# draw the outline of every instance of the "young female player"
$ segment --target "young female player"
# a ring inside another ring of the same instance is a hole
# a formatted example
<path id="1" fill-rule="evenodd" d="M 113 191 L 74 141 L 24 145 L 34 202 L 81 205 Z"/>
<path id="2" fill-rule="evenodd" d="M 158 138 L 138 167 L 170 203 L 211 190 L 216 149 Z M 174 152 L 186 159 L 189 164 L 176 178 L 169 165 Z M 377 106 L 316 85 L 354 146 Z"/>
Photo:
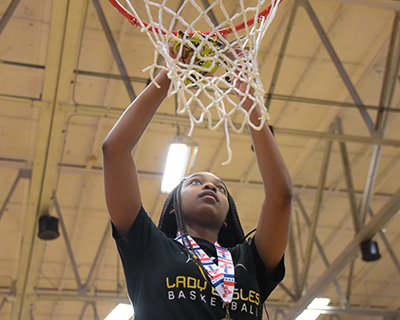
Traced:
<path id="1" fill-rule="evenodd" d="M 228 319 L 262 319 L 262 304 L 284 276 L 283 254 L 287 243 L 291 206 L 291 182 L 288 172 L 274 138 L 266 124 L 260 131 L 249 129 L 264 187 L 265 196 L 263 200 L 255 236 L 249 241 L 245 241 L 234 203 L 224 183 L 212 173 L 204 172 L 193 174 L 183 180 L 166 200 L 158 228 L 152 222 L 142 205 L 137 171 L 132 156 L 132 152 L 162 101 L 166 97 L 170 83 L 165 71 L 160 71 L 156 78 L 160 88 L 151 83 L 123 113 L 103 143 L 104 171 L 106 200 L 113 227 L 113 232 L 124 269 L 129 297 L 133 305 L 136 320 L 174 319 L 215 320 Z M 257 110 L 251 114 L 251 122 L 258 124 L 261 113 Z M 236 87 L 244 93 L 248 84 L 237 80 Z M 244 108 L 250 109 L 251 101 L 241 101 Z"/>

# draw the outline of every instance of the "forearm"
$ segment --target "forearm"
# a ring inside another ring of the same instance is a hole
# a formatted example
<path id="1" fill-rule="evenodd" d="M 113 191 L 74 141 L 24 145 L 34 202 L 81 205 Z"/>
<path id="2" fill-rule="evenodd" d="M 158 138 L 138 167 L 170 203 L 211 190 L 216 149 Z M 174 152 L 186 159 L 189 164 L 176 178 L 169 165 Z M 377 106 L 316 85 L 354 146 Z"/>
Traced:
<path id="1" fill-rule="evenodd" d="M 161 71 L 154 80 L 161 86 L 158 88 L 152 83 L 147 87 L 142 92 L 131 104 L 124 112 L 118 120 L 104 141 L 103 146 L 104 150 L 110 149 L 125 152 L 131 152 L 150 122 L 161 103 L 165 98 L 168 92 L 170 81 L 164 71 Z"/>
<path id="2" fill-rule="evenodd" d="M 290 221 L 292 190 L 291 180 L 282 156 L 275 140 L 266 122 L 261 130 L 257 131 L 251 128 L 250 132 L 261 176 L 263 181 L 265 196 L 262 206 L 257 227 L 256 240 L 255 238 L 257 248 L 267 270 L 272 274 L 282 257 L 287 244 Z M 259 111 L 252 113 L 251 120 L 254 124 L 259 124 L 259 117 L 261 113 Z"/>
<path id="3" fill-rule="evenodd" d="M 124 236 L 128 231 L 135 220 L 141 206 L 141 198 L 137 170 L 131 152 L 134 147 L 147 127 L 159 106 L 167 94 L 170 82 L 165 73 L 161 72 L 155 79 L 161 88 L 157 88 L 154 84 L 150 84 L 135 100 L 125 111 L 118 120 L 103 143 L 103 170 L 105 185 L 106 201 L 110 216 L 120 236 Z"/>
<path id="4" fill-rule="evenodd" d="M 290 176 L 282 156 L 275 139 L 270 130 L 266 122 L 260 132 L 250 127 L 249 129 L 256 157 L 259 169 L 262 178 L 266 196 L 270 197 L 274 197 L 274 199 L 283 201 L 283 202 L 291 200 L 291 181 Z M 257 108 L 251 113 L 250 120 L 252 123 L 258 126 L 260 122 L 261 111 Z"/>

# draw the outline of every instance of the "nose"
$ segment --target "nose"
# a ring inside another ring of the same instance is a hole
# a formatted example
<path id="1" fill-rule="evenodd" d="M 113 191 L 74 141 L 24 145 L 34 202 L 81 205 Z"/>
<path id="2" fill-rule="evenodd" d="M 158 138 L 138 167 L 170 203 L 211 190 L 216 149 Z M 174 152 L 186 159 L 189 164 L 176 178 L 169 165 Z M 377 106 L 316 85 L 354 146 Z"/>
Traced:
<path id="1" fill-rule="evenodd" d="M 213 190 L 215 193 L 217 190 L 217 189 L 215 185 L 212 182 L 208 182 L 204 184 L 203 187 L 205 189 Z"/>

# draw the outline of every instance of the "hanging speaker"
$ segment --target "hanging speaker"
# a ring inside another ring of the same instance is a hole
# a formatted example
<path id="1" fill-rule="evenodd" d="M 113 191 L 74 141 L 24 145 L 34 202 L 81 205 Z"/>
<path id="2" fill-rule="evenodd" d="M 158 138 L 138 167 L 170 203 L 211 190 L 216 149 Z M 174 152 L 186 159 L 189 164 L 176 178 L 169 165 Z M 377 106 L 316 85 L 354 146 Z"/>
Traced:
<path id="1" fill-rule="evenodd" d="M 39 228 L 38 237 L 43 240 L 52 240 L 58 238 L 59 234 L 58 227 L 58 218 L 54 217 L 50 217 L 52 216 L 48 215 L 44 215 L 39 218 Z"/>
<path id="2" fill-rule="evenodd" d="M 369 262 L 378 260 L 381 256 L 379 252 L 378 246 L 377 242 L 371 239 L 363 241 L 360 245 L 362 254 L 362 260 Z"/>

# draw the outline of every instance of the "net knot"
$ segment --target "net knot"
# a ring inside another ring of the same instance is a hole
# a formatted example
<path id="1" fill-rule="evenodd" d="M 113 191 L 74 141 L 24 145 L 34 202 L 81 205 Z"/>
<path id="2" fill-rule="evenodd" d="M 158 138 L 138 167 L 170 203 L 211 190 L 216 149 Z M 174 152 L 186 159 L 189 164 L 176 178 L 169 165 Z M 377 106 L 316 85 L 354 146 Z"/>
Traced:
<path id="1" fill-rule="evenodd" d="M 135 17 L 131 17 L 130 16 L 129 21 L 132 25 L 137 27 L 141 25 L 140 24 L 137 18 Z"/>

